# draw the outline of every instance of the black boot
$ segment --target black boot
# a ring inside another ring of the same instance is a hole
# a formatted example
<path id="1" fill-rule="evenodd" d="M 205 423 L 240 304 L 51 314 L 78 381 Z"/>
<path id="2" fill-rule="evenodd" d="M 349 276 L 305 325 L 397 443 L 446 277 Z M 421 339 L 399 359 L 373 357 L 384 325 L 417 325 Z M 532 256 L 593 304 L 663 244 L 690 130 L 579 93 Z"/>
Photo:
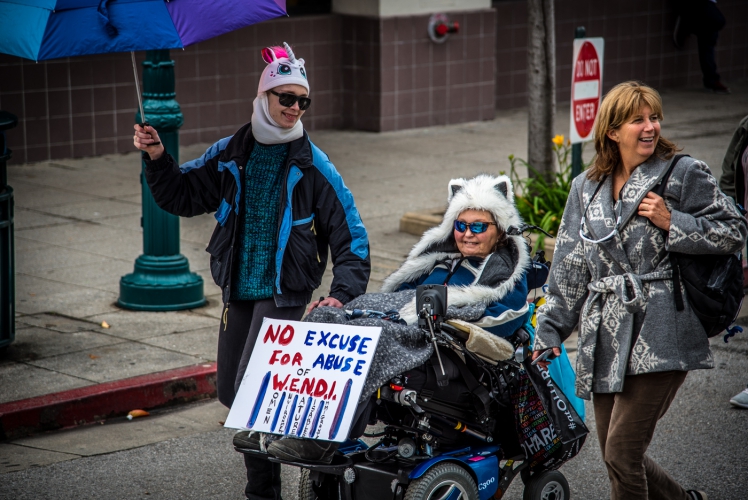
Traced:
<path id="1" fill-rule="evenodd" d="M 233 437 L 233 445 L 238 448 L 241 448 L 259 451 L 261 449 L 260 445 L 260 441 L 261 433 L 252 431 L 238 431 Z"/>
<path id="2" fill-rule="evenodd" d="M 331 463 L 334 454 L 340 443 L 327 441 L 319 441 L 308 439 L 292 439 L 288 438 L 278 440 L 269 445 L 267 449 L 268 454 L 280 459 L 290 461 L 298 461 L 310 463 L 318 463 L 327 464 Z"/>

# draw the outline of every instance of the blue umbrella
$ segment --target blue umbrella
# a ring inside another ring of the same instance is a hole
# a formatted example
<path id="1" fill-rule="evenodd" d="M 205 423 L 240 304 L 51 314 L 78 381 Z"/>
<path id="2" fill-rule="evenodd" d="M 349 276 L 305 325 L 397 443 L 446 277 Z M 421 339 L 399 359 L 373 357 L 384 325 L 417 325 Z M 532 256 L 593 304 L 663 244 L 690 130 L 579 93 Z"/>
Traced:
<path id="1" fill-rule="evenodd" d="M 66 57 L 128 51 L 180 48 L 265 20 L 286 15 L 285 0 L 22 0 L 0 0 L 0 52 L 37 61 Z M 136 85 L 138 78 L 132 54 Z M 138 98 L 143 116 L 140 92 L 138 87 Z"/>
<path id="2" fill-rule="evenodd" d="M 131 51 L 180 48 L 265 20 L 285 15 L 285 0 L 27 0 L 0 0 L 0 52 L 38 61 L 72 56 Z"/>

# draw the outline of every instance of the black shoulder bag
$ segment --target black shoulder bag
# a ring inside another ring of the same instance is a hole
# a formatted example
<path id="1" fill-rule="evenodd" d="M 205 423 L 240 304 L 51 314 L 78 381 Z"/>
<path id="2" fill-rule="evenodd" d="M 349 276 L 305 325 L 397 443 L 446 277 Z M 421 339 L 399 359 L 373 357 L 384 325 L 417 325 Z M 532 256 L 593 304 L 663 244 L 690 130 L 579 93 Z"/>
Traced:
<path id="1" fill-rule="evenodd" d="M 669 252 L 673 273 L 674 297 L 677 311 L 683 311 L 684 305 L 680 283 L 682 282 L 687 294 L 691 307 L 705 329 L 707 337 L 717 336 L 732 324 L 740 310 L 744 296 L 742 264 L 737 254 L 721 255 L 709 254 L 697 255 Z M 652 192 L 663 197 L 668 180 L 676 164 L 684 155 L 675 155 L 664 177 Z M 663 234 L 666 239 L 669 234 L 663 230 Z"/>

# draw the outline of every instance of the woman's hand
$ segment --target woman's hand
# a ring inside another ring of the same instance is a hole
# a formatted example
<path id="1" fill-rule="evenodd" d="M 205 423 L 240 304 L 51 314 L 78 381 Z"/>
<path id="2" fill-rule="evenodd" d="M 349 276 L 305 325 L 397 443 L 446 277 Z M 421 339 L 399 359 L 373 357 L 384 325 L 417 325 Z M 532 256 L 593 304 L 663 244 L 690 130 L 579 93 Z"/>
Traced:
<path id="1" fill-rule="evenodd" d="M 666 206 L 663 198 L 652 192 L 648 192 L 638 208 L 638 214 L 647 218 L 657 227 L 666 231 L 670 230 L 671 215 Z"/>
<path id="2" fill-rule="evenodd" d="M 342 309 L 343 305 L 340 301 L 332 297 L 326 297 L 328 298 L 321 297 L 320 299 L 311 303 L 307 311 L 307 315 L 312 310 L 318 307 L 324 306 L 337 308 Z"/>
<path id="3" fill-rule="evenodd" d="M 137 124 L 134 125 L 135 132 L 133 140 L 135 147 L 149 154 L 151 160 L 156 160 L 162 156 L 165 150 L 164 146 L 161 142 L 157 130 L 148 124 L 145 128 Z"/>
<path id="4" fill-rule="evenodd" d="M 546 359 L 544 360 L 538 361 L 537 365 L 541 366 L 542 368 L 547 370 L 547 368 L 551 361 Z M 532 359 L 534 361 L 543 354 L 546 350 L 538 350 L 533 352 Z M 561 357 L 561 349 L 558 347 L 552 347 L 553 357 Z"/>

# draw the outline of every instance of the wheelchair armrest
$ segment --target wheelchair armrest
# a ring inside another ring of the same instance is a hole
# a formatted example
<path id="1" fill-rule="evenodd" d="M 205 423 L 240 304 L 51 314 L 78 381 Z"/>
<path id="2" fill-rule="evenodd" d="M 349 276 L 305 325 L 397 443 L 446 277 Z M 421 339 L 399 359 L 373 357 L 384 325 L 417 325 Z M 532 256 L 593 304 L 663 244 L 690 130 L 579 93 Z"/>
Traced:
<path id="1" fill-rule="evenodd" d="M 459 329 L 451 325 L 446 323 L 441 323 L 441 330 L 464 342 L 469 339 L 469 333 Z"/>

